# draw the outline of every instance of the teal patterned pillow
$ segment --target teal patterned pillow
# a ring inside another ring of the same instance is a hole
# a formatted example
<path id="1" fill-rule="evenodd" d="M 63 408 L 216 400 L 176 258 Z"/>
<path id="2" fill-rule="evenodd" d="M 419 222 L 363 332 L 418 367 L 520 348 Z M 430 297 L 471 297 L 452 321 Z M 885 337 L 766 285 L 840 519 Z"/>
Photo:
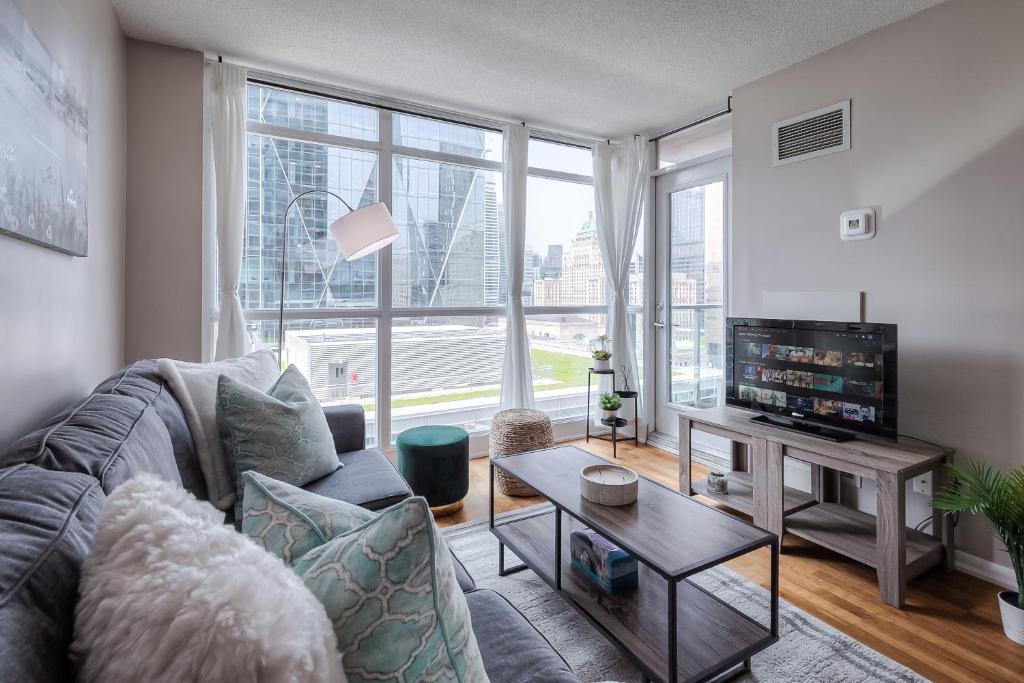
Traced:
<path id="1" fill-rule="evenodd" d="M 289 565 L 305 553 L 339 535 L 345 533 L 376 517 L 376 513 L 355 505 L 318 495 L 249 470 L 243 474 L 244 488 L 243 499 L 242 532 Z"/>
<path id="2" fill-rule="evenodd" d="M 223 375 L 218 378 L 217 416 L 224 452 L 235 460 L 236 488 L 235 518 L 240 520 L 242 511 L 242 473 L 252 470 L 298 487 L 332 473 L 341 466 L 334 449 L 333 438 L 321 407 L 301 372 L 293 365 L 288 367 L 271 388 L 265 392 Z"/>
<path id="3" fill-rule="evenodd" d="M 378 683 L 382 681 L 464 683 L 483 683 L 487 681 L 465 598 L 458 585 L 449 552 L 434 523 L 426 500 L 412 497 L 380 513 L 374 519 L 307 552 L 292 567 L 323 604 L 335 630 L 349 683 Z"/>

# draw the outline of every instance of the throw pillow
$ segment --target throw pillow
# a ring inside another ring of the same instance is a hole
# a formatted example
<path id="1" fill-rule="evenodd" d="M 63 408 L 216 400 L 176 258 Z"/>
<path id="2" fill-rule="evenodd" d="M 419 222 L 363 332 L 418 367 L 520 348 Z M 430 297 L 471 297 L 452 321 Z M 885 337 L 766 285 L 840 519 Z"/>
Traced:
<path id="1" fill-rule="evenodd" d="M 294 365 L 290 365 L 267 393 L 223 375 L 218 382 L 217 414 L 224 452 L 235 461 L 237 493 L 235 511 L 235 520 L 242 519 L 242 473 L 252 470 L 290 484 L 301 486 L 331 473 L 342 466 L 335 452 L 333 438 L 323 410 L 304 376 Z"/>
<path id="2" fill-rule="evenodd" d="M 376 513 L 354 505 L 315 494 L 249 470 L 243 474 L 244 487 L 241 531 L 257 543 L 289 564 L 314 548 L 376 517 Z"/>
<path id="3" fill-rule="evenodd" d="M 487 681 L 465 597 L 457 582 L 451 556 L 434 523 L 426 500 L 412 497 L 378 514 L 374 519 L 307 552 L 292 567 L 324 605 L 334 628 L 347 676 L 354 683 L 369 683 L 383 680 L 409 682 L 429 680 L 456 683 L 478 683 Z"/>
<path id="4" fill-rule="evenodd" d="M 209 363 L 189 363 L 164 358 L 158 361 L 159 369 L 181 406 L 194 442 L 202 473 L 207 485 L 209 501 L 220 510 L 231 510 L 236 498 L 236 477 L 233 463 L 224 456 L 216 414 L 218 379 L 222 374 L 260 389 L 269 389 L 280 375 L 280 366 L 274 354 L 266 350 L 261 350 L 239 358 Z"/>
<path id="5" fill-rule="evenodd" d="M 153 681 L 337 682 L 345 679 L 333 630 L 323 608 L 298 577 L 279 560 L 221 522 L 222 513 L 178 487 L 143 474 L 121 485 L 107 498 L 96 528 L 92 548 L 83 566 L 72 653 L 80 681 L 126 682 Z"/>

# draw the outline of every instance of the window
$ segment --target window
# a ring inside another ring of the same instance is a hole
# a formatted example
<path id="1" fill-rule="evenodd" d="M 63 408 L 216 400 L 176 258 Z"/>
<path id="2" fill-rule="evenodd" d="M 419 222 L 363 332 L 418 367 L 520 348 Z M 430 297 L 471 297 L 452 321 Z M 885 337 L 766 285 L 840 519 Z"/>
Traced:
<path id="1" fill-rule="evenodd" d="M 457 164 L 400 156 L 395 156 L 392 175 L 393 193 L 393 214 L 401 236 L 393 245 L 393 305 L 398 308 L 421 307 L 504 307 L 507 299 L 505 235 L 501 195 L 502 177 L 498 172 Z"/>
<path id="2" fill-rule="evenodd" d="M 538 408 L 557 418 L 568 419 L 582 417 L 587 411 L 588 368 L 592 365 L 589 346 L 590 340 L 606 331 L 607 281 L 595 221 L 595 200 L 592 173 L 592 149 L 533 139 L 529 147 L 524 295 L 527 331 L 530 340 L 534 395 Z M 631 388 L 636 388 L 636 378 L 631 378 Z M 598 392 L 595 380 L 594 399 Z"/>
<path id="3" fill-rule="evenodd" d="M 503 134 L 497 131 L 409 115 L 396 113 L 393 117 L 393 140 L 395 145 L 477 159 L 501 162 L 503 155 Z"/>
<path id="4" fill-rule="evenodd" d="M 283 359 L 302 370 L 321 403 L 360 403 L 366 411 L 368 442 L 387 445 L 406 427 L 436 422 L 461 425 L 472 431 L 486 430 L 498 404 L 504 358 L 507 254 L 502 193 L 503 135 L 497 130 L 402 113 L 252 82 L 247 89 L 247 208 L 240 292 L 251 348 L 283 349 Z M 284 223 L 284 210 L 301 192 L 328 189 L 353 207 L 388 200 L 401 237 L 388 249 L 352 262 L 344 261 L 327 229 L 346 210 L 340 201 L 322 192 L 299 198 Z M 277 311 L 283 297 L 286 313 L 284 340 L 278 340 Z M 286 250 L 284 291 L 281 286 L 281 260 Z"/>
<path id="5" fill-rule="evenodd" d="M 499 404 L 506 341 L 505 316 L 459 316 L 445 317 L 431 316 L 419 318 L 395 318 L 392 329 L 392 354 L 391 433 L 395 435 L 408 428 L 431 422 L 460 426 L 471 432 L 487 430 Z"/>
<path id="6" fill-rule="evenodd" d="M 672 320 L 670 402 L 703 407 L 718 405 L 723 395 L 724 284 L 723 255 L 725 228 L 726 183 L 723 178 L 670 193 L 670 294 Z"/>
<path id="7" fill-rule="evenodd" d="M 534 169 L 540 169 L 589 177 L 593 175 L 593 158 L 592 151 L 588 148 L 573 146 L 533 138 L 529 141 L 528 152 L 528 162 L 530 167 Z"/>
<path id="8" fill-rule="evenodd" d="M 247 89 L 247 118 L 249 122 L 361 140 L 374 141 L 379 139 L 377 110 L 371 107 L 260 85 L 250 84 Z"/>
<path id="9" fill-rule="evenodd" d="M 376 306 L 376 254 L 350 263 L 343 259 L 328 231 L 329 225 L 346 210 L 337 199 L 321 192 L 301 198 L 289 211 L 287 233 L 283 222 L 285 209 L 295 196 L 307 190 L 324 189 L 340 195 L 354 208 L 377 202 L 377 177 L 378 155 L 372 152 L 298 141 L 284 138 L 250 133 L 247 138 L 248 170 L 247 214 L 240 295 L 244 309 L 271 309 L 279 306 L 281 298 L 280 278 L 282 246 L 287 239 L 288 253 L 285 289 L 285 308 L 315 309 L 320 308 L 370 307 Z"/>

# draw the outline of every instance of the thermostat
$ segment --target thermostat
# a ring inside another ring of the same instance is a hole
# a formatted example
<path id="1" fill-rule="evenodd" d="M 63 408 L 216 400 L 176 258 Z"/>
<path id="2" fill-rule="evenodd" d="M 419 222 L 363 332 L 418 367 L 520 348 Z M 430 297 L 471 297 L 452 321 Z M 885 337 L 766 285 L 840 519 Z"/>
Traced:
<path id="1" fill-rule="evenodd" d="M 875 234 L 875 211 L 871 208 L 862 208 L 842 212 L 840 220 L 840 234 L 843 241 L 871 239 Z"/>

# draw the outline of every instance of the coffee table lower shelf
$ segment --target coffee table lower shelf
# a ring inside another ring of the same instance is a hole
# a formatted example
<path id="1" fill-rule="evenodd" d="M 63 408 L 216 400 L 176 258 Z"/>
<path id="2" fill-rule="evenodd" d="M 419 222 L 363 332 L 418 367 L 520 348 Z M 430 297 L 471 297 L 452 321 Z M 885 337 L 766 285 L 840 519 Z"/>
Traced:
<path id="1" fill-rule="evenodd" d="M 554 509 L 525 517 L 495 524 L 492 530 L 501 544 L 509 549 L 529 568 L 579 610 L 639 665 L 650 679 L 668 681 L 667 579 L 640 563 L 637 588 L 612 596 L 596 587 L 571 567 L 569 536 L 571 531 L 585 527 L 570 515 L 562 514 L 560 588 L 555 579 L 554 541 L 556 524 Z M 769 629 L 687 579 L 676 582 L 677 640 L 677 681 L 704 681 L 746 672 L 750 657 L 778 640 Z"/>

